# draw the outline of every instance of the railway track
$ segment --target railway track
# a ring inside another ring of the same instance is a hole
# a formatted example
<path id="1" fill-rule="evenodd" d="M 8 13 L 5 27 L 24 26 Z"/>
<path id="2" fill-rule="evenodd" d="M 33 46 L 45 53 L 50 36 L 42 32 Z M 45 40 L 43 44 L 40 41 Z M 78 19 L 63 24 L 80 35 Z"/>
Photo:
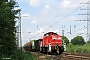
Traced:
<path id="1" fill-rule="evenodd" d="M 67 53 L 65 52 L 60 55 L 54 54 L 44 54 L 37 52 L 31 52 L 32 54 L 38 58 L 38 60 L 90 60 L 90 54 L 84 54 L 74 53 L 76 54 Z"/>
<path id="2" fill-rule="evenodd" d="M 63 53 L 61 59 L 59 60 L 90 60 L 90 54 L 83 54 L 77 53 L 73 54 L 69 53 Z"/>

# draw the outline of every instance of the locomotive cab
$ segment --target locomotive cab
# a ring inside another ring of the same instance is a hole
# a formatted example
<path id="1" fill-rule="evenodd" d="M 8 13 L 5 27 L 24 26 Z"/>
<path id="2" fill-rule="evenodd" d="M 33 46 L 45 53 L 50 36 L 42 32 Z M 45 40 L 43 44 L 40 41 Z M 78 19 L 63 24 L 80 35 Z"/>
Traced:
<path id="1" fill-rule="evenodd" d="M 43 39 L 42 52 L 47 52 L 45 53 L 49 52 L 61 54 L 62 53 L 64 49 L 63 45 L 62 36 L 61 36 L 56 33 L 52 32 L 47 32 L 49 33 L 44 34 Z"/>

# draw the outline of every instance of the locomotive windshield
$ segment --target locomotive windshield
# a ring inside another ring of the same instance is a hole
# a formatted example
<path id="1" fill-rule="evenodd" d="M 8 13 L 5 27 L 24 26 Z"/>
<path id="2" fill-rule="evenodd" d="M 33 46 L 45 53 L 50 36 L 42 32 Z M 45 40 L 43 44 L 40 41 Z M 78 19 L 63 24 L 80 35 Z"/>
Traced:
<path id="1" fill-rule="evenodd" d="M 56 33 L 51 33 L 54 35 L 59 35 Z"/>
<path id="2" fill-rule="evenodd" d="M 45 36 L 50 36 L 50 33 L 46 33 L 46 34 L 43 35 Z"/>

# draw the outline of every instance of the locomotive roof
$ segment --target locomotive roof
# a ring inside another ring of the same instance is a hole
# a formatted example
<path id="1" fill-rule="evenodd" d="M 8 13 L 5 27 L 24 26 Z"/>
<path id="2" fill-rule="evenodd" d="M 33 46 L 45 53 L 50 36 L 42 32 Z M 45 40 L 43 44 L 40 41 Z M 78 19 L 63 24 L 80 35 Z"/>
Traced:
<path id="1" fill-rule="evenodd" d="M 59 35 L 57 33 L 51 32 L 47 32 L 49 33 L 45 33 L 44 35 L 52 33 L 52 34 Z"/>

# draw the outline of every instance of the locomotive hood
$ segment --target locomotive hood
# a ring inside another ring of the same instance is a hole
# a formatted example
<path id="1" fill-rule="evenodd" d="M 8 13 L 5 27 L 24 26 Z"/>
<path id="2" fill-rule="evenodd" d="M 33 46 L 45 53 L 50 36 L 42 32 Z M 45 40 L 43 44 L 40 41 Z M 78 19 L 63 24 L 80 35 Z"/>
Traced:
<path id="1" fill-rule="evenodd" d="M 56 35 L 52 35 L 52 40 L 61 40 L 62 38 L 62 36 Z"/>

